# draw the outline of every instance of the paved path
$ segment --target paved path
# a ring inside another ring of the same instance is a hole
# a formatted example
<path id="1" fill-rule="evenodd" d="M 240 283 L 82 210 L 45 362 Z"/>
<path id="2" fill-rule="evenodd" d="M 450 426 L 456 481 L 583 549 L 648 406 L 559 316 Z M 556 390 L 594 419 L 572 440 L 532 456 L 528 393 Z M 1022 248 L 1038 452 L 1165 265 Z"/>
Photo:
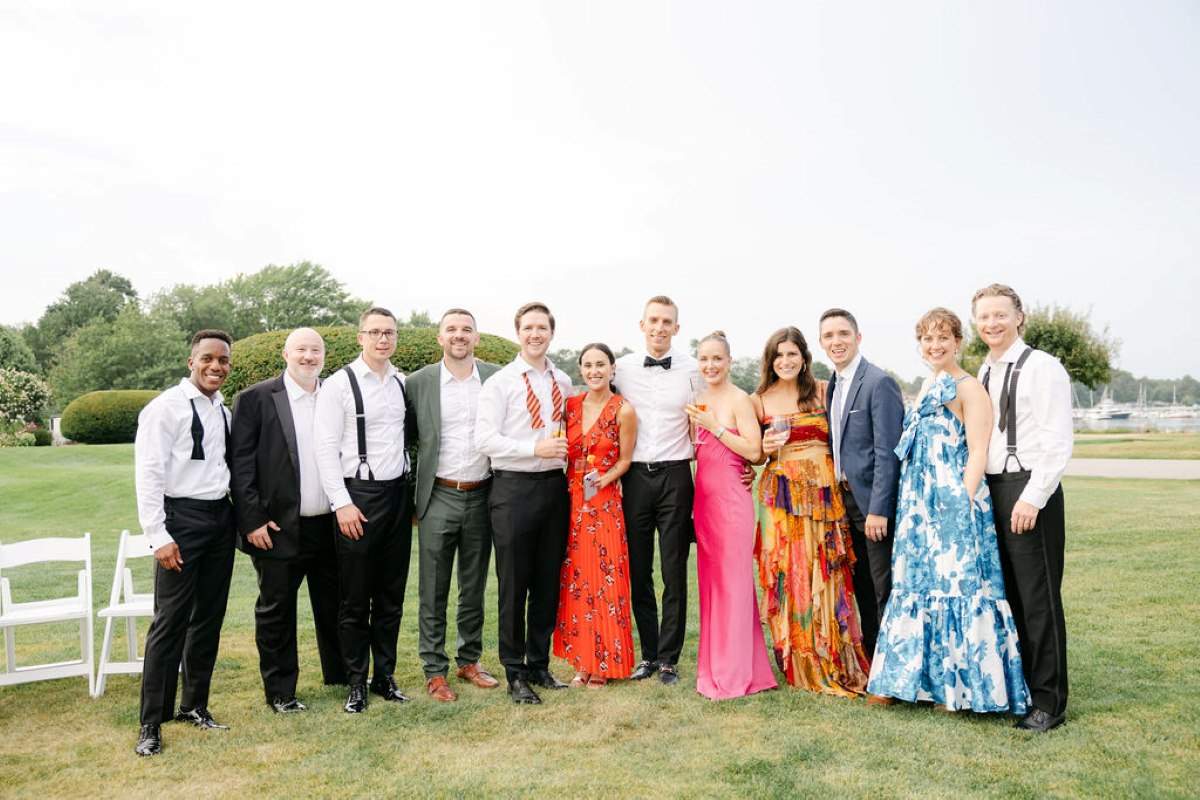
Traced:
<path id="1" fill-rule="evenodd" d="M 1200 480 L 1200 460 L 1192 459 L 1169 460 L 1163 459 L 1082 459 L 1076 458 L 1070 460 L 1066 470 L 1067 476 L 1089 476 L 1094 477 L 1172 479 Z"/>

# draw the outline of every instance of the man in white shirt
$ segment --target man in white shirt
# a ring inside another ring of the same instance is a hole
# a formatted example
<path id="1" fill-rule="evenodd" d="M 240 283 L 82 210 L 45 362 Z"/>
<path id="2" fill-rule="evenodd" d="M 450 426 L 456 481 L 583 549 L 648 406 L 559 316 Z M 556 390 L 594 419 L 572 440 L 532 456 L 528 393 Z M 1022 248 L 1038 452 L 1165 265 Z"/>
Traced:
<path id="1" fill-rule="evenodd" d="M 497 688 L 498 682 L 479 663 L 482 652 L 485 590 L 492 543 L 488 504 L 492 479 L 489 458 L 477 448 L 475 430 L 478 399 L 483 383 L 501 367 L 477 360 L 473 354 L 479 338 L 474 316 L 463 308 L 448 309 L 439 323 L 438 341 L 443 349 L 443 359 L 413 372 L 406 382 L 411 409 L 416 419 L 420 450 L 416 468 L 415 508 L 418 519 L 419 587 L 419 648 L 430 697 L 446 703 L 458 699 L 446 679 L 450 663 L 445 650 L 448 599 L 456 554 L 458 563 L 457 646 L 457 677 L 481 688 Z"/>
<path id="2" fill-rule="evenodd" d="M 322 485 L 335 512 L 338 531 L 335 540 L 340 580 L 339 637 L 350 689 L 344 711 L 359 714 L 367 709 L 367 678 L 372 659 L 375 667 L 369 691 L 394 703 L 408 700 L 394 681 L 396 649 L 411 552 L 411 487 L 407 478 L 408 464 L 405 448 L 406 398 L 402 375 L 389 361 L 396 348 L 397 326 L 395 316 L 385 308 L 373 307 L 361 314 L 358 337 L 362 352 L 358 359 L 327 377 L 318 395 L 315 416 L 315 435 L 318 467 Z"/>
<path id="3" fill-rule="evenodd" d="M 229 492 L 227 453 L 230 421 L 219 389 L 230 372 L 231 337 L 222 330 L 202 330 L 193 335 L 188 363 L 190 376 L 152 400 L 141 412 L 135 441 L 135 479 L 139 521 L 155 552 L 154 613 L 145 644 L 140 709 L 140 734 L 135 750 L 141 756 L 155 755 L 162 750 L 161 723 L 172 719 L 189 722 L 204 730 L 228 729 L 214 721 L 207 709 L 212 674 L 225 613 L 233 566 L 235 527 Z M 181 663 L 184 679 L 178 714 L 173 711 Z"/>
<path id="4" fill-rule="evenodd" d="M 315 406 L 325 355 L 324 341 L 313 328 L 299 328 L 289 334 L 281 353 L 287 367 L 282 374 L 244 389 L 235 397 L 232 426 L 231 487 L 239 533 L 239 547 L 250 555 L 258 577 L 259 594 L 255 607 L 255 635 L 266 700 L 276 713 L 292 713 L 307 710 L 296 697 L 298 673 L 296 602 L 300 583 L 307 579 L 324 682 L 328 685 L 347 682 L 338 636 L 339 581 L 334 546 L 335 523 L 318 471 L 314 435 Z"/>
<path id="5" fill-rule="evenodd" d="M 630 678 L 642 680 L 658 672 L 660 682 L 673 685 L 678 679 L 677 665 L 685 638 L 687 621 L 688 560 L 694 535 L 692 519 L 694 492 L 691 463 L 694 456 L 686 407 L 691 400 L 692 380 L 700 376 L 696 360 L 688 354 L 672 348 L 672 340 L 679 330 L 677 305 L 668 297 L 660 294 L 647 301 L 639 326 L 645 337 L 646 349 L 618 358 L 616 376 L 623 396 L 633 405 L 638 417 L 638 432 L 631 468 L 621 479 L 629 552 L 632 608 L 643 656 Z M 653 579 L 654 535 L 657 528 L 663 589 L 661 628 Z"/>
<path id="6" fill-rule="evenodd" d="M 1065 618 L 1061 598 L 1065 542 L 1065 516 L 1061 480 L 1073 448 L 1070 377 L 1059 361 L 1049 354 L 1029 347 L 1021 338 L 1026 322 L 1020 297 L 1009 286 L 994 283 L 976 292 L 971 303 L 977 331 L 990 350 L 979 376 L 991 396 L 997 422 L 991 434 L 987 470 L 1006 589 L 1017 626 L 1026 681 L 1032 697 L 1033 708 L 1015 727 L 1043 733 L 1064 723 L 1068 689 Z"/>
<path id="7" fill-rule="evenodd" d="M 567 447 L 565 436 L 565 406 L 572 389 L 569 378 L 545 357 L 554 334 L 555 320 L 546 305 L 535 302 L 521 306 L 514 319 L 520 351 L 516 358 L 483 384 L 478 403 L 476 433 L 478 450 L 490 457 L 494 478 L 488 503 L 495 546 L 499 601 L 498 616 L 499 655 L 506 672 L 509 693 L 515 703 L 541 703 L 531 684 L 555 690 L 567 687 L 549 672 L 550 644 L 556 618 L 560 570 L 565 551 L 569 525 L 569 498 L 564 470 Z"/>

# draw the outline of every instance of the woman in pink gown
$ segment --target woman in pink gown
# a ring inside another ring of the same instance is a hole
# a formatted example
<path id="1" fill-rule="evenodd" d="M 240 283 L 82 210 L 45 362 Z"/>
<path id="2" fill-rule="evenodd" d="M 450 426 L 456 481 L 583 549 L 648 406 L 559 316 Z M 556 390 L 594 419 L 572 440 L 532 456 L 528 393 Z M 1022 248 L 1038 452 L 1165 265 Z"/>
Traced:
<path id="1" fill-rule="evenodd" d="M 687 410 L 697 430 L 694 517 L 697 547 L 697 567 L 700 604 L 700 636 L 697 669 L 697 692 L 711 699 L 735 698 L 777 687 L 759 616 L 754 579 L 755 514 L 752 497 L 741 481 L 744 463 L 761 459 L 761 436 L 754 408 L 748 395 L 729 381 L 730 351 L 723 333 L 715 332 L 701 341 L 698 354 L 701 375 L 707 387 Z"/>

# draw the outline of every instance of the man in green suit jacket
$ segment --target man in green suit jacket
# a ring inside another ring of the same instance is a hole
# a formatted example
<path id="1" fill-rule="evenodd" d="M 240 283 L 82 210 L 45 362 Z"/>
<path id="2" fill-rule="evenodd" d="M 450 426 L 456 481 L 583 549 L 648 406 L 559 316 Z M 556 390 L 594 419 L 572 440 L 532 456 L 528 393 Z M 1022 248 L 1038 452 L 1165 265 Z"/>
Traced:
<path id="1" fill-rule="evenodd" d="M 445 647 L 448 596 L 456 553 L 458 561 L 457 676 L 481 688 L 495 688 L 499 683 L 481 665 L 484 594 L 492 544 L 488 505 L 491 478 L 490 461 L 475 446 L 476 405 L 482 383 L 501 367 L 474 359 L 474 349 L 480 339 L 472 313 L 457 307 L 446 312 L 440 321 L 438 339 L 444 358 L 415 372 L 405 380 L 416 422 L 419 451 L 416 474 L 415 507 L 418 520 L 419 556 L 419 647 L 429 695 L 437 701 L 454 701 L 456 696 L 446 679 L 450 664 Z"/>

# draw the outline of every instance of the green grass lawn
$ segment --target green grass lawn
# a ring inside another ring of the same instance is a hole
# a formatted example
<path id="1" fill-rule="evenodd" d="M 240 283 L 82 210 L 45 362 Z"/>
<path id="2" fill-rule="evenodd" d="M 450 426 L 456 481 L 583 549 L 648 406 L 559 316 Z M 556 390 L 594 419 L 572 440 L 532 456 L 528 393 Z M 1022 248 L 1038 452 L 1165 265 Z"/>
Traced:
<path id="1" fill-rule="evenodd" d="M 254 574 L 247 558 L 239 554 L 211 703 L 213 714 L 233 730 L 205 733 L 177 724 L 164 725 L 165 752 L 142 760 L 131 751 L 137 735 L 138 677 L 112 676 L 105 696 L 92 701 L 81 678 L 0 688 L 0 793 L 7 797 L 172 795 L 379 796 L 563 795 L 568 796 L 798 796 L 1195 797 L 1200 756 L 1200 635 L 1195 587 L 1200 585 L 1200 554 L 1194 544 L 1200 525 L 1200 482 L 1070 479 L 1066 484 L 1069 528 L 1065 593 L 1073 687 L 1067 726 L 1043 737 L 1017 732 L 1008 718 L 941 714 L 919 707 L 882 708 L 785 689 L 733 701 L 709 702 L 693 692 L 698 625 L 694 585 L 680 686 L 618 683 L 601 690 L 546 691 L 540 707 L 514 707 L 501 690 L 482 691 L 453 680 L 460 702 L 440 705 L 425 698 L 416 641 L 416 572 L 411 575 L 396 678 L 415 699 L 402 707 L 375 701 L 364 716 L 343 714 L 344 690 L 321 686 L 309 614 L 302 610 L 300 696 L 312 709 L 305 715 L 275 716 L 264 703 L 253 641 Z M 92 530 L 97 608 L 107 600 L 119 529 L 136 528 L 130 446 L 0 450 L 0 541 Z M 69 651 L 71 628 L 38 635 L 19 630 L 18 655 Z M 490 582 L 484 664 L 499 672 L 494 642 L 495 579 Z"/>
<path id="2" fill-rule="evenodd" d="M 1179 433 L 1076 433 L 1073 456 L 1077 458 L 1169 459 L 1200 459 L 1200 434 L 1187 432 Z"/>

